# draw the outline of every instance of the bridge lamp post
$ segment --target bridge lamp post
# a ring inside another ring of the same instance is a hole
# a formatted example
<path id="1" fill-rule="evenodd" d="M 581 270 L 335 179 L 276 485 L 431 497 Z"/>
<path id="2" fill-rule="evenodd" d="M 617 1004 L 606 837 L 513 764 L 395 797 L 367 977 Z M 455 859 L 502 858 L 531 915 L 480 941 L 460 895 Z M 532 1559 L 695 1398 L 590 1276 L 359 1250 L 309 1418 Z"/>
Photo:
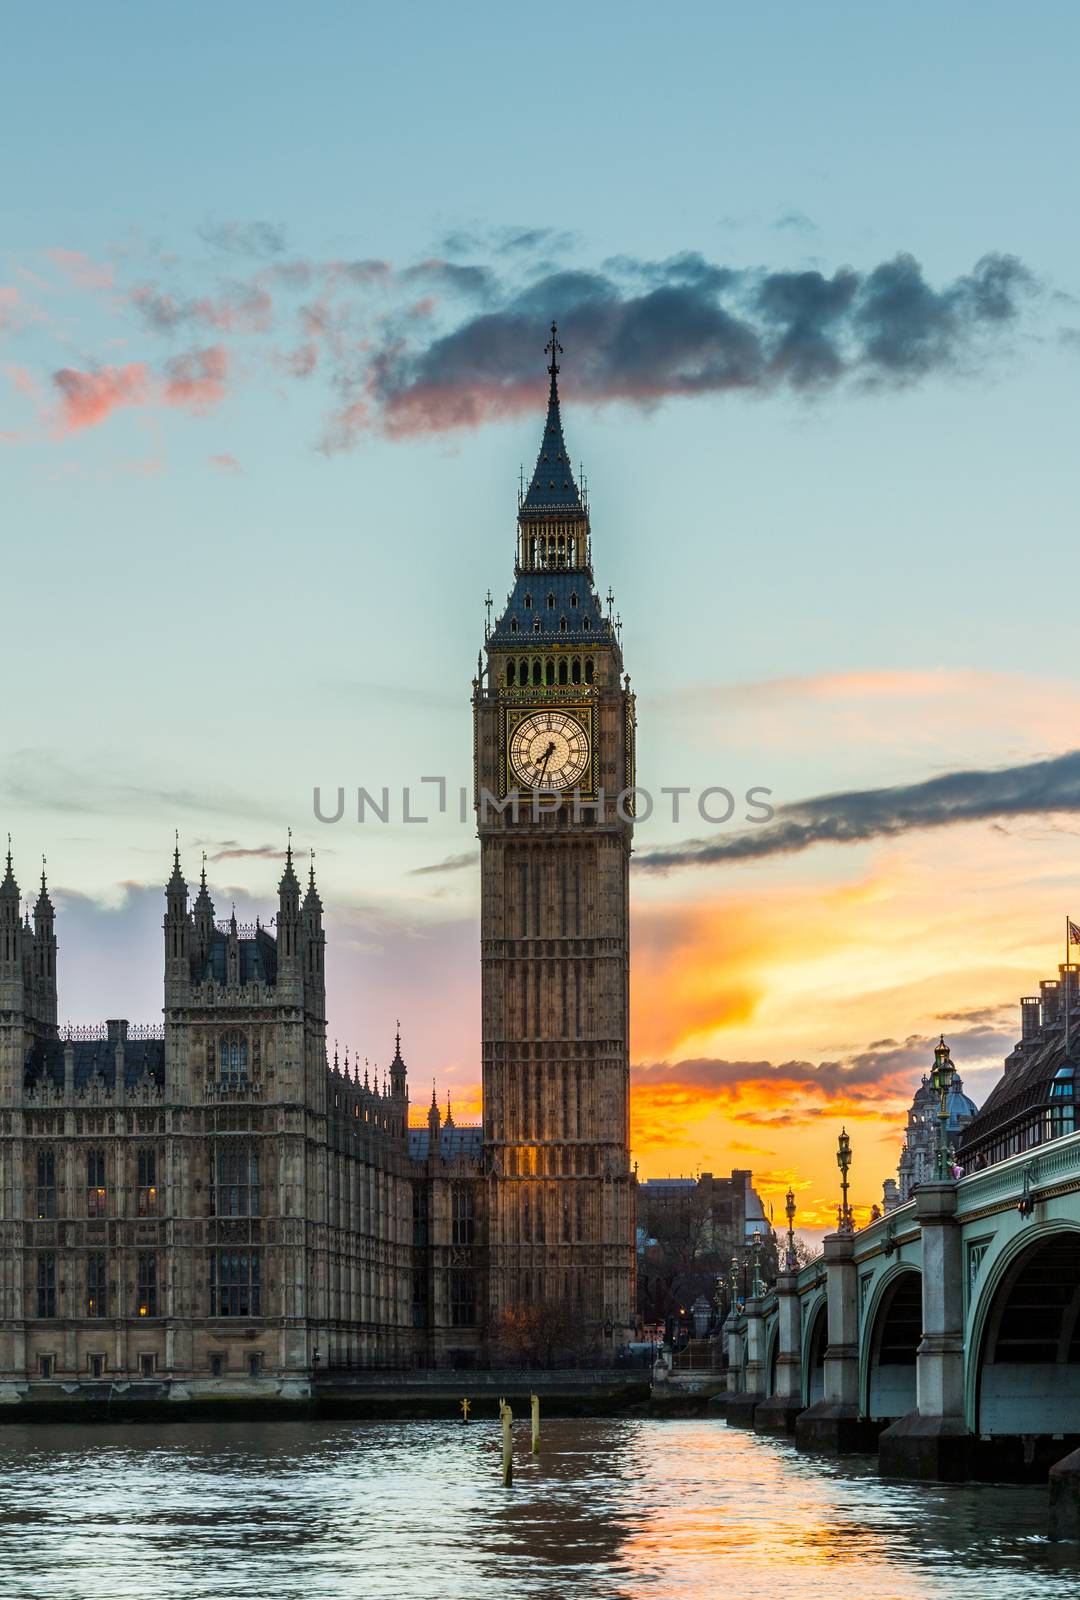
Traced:
<path id="1" fill-rule="evenodd" d="M 787 1220 L 787 1236 L 786 1269 L 789 1273 L 796 1270 L 794 1223 L 796 1211 L 795 1195 L 793 1189 L 789 1188 L 785 1198 L 785 1209 Z"/>
<path id="2" fill-rule="evenodd" d="M 755 1229 L 752 1244 L 752 1260 L 751 1293 L 752 1298 L 761 1299 L 767 1290 L 761 1274 L 761 1258 L 762 1238 L 760 1230 Z"/>
<path id="3" fill-rule="evenodd" d="M 837 1162 L 841 1175 L 841 1191 L 842 1197 L 838 1227 L 840 1233 L 850 1233 L 854 1231 L 852 1214 L 849 1202 L 849 1185 L 848 1174 L 852 1158 L 851 1143 L 845 1127 L 838 1137 Z"/>
<path id="4" fill-rule="evenodd" d="M 739 1264 L 737 1255 L 733 1255 L 731 1263 L 729 1278 L 730 1292 L 730 1308 L 732 1316 L 736 1313 L 738 1300 Z"/>
<path id="5" fill-rule="evenodd" d="M 948 1098 L 953 1076 L 953 1068 L 948 1047 L 942 1037 L 934 1052 L 934 1062 L 931 1074 L 931 1087 L 938 1097 L 938 1135 L 936 1157 L 936 1179 L 940 1182 L 948 1181 L 952 1175 L 949 1157 L 948 1126 L 949 1115 Z"/>

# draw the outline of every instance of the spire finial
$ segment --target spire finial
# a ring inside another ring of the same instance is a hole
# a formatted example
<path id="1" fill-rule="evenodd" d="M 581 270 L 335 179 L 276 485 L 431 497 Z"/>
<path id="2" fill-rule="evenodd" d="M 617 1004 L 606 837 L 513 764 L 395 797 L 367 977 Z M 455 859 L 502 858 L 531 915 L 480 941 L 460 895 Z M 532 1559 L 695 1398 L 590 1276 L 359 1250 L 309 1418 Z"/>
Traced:
<path id="1" fill-rule="evenodd" d="M 557 338 L 557 322 L 553 319 L 550 327 L 551 337 L 545 348 L 545 353 L 550 354 L 551 359 L 548 368 L 553 387 L 557 375 L 560 370 L 557 359 L 558 355 L 564 353 L 563 348 Z"/>
<path id="2" fill-rule="evenodd" d="M 205 891 L 206 885 L 206 864 L 207 858 L 205 848 L 202 852 L 201 877 L 201 886 Z"/>
<path id="3" fill-rule="evenodd" d="M 47 861 L 44 853 L 42 856 L 42 862 L 41 885 L 42 891 L 44 894 L 46 887 L 46 871 Z"/>
<path id="4" fill-rule="evenodd" d="M 10 831 L 7 832 L 7 849 L 6 862 L 9 876 L 12 868 L 12 837 Z"/>
<path id="5" fill-rule="evenodd" d="M 179 843 L 179 836 L 178 829 L 174 829 L 174 865 L 178 871 L 180 866 Z"/>
<path id="6" fill-rule="evenodd" d="M 315 852 L 313 848 L 310 848 L 309 879 L 309 885 L 313 890 L 315 887 L 315 879 L 314 868 Z"/>
<path id="7" fill-rule="evenodd" d="M 292 864 L 292 830 L 290 825 L 287 829 L 287 849 L 286 860 L 287 868 L 291 868 Z"/>

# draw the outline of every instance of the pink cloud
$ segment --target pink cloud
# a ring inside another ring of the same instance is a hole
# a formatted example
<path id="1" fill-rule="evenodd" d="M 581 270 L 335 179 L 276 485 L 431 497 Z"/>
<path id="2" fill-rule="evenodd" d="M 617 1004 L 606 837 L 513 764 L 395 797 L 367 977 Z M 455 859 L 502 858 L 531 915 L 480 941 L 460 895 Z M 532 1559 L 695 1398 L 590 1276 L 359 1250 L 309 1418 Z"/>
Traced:
<path id="1" fill-rule="evenodd" d="M 230 454 L 216 454 L 209 457 L 210 462 L 221 470 L 233 473 L 241 473 L 242 469 L 238 461 Z"/>
<path id="2" fill-rule="evenodd" d="M 186 353 L 169 362 L 166 368 L 167 378 L 162 397 L 166 405 L 186 407 L 197 413 L 202 413 L 223 399 L 229 362 L 228 352 L 220 344 L 203 349 Z"/>
<path id="3" fill-rule="evenodd" d="M 134 362 L 121 367 L 103 367 L 91 373 L 67 367 L 54 373 L 53 382 L 60 395 L 59 434 L 65 435 L 100 424 L 115 410 L 121 407 L 146 404 L 150 396 L 149 372 L 144 362 Z"/>
<path id="4" fill-rule="evenodd" d="M 262 333 L 269 330 L 272 320 L 273 303 L 270 294 L 260 284 L 233 286 L 218 299 L 205 295 L 182 301 L 149 285 L 141 285 L 131 292 L 130 301 L 153 332 L 170 333 L 186 325 L 195 324 L 234 334 Z"/>
<path id="5" fill-rule="evenodd" d="M 69 280 L 79 287 L 107 291 L 115 286 L 115 277 L 111 265 L 97 263 L 80 251 L 57 247 L 46 249 L 45 254 L 55 263 Z"/>

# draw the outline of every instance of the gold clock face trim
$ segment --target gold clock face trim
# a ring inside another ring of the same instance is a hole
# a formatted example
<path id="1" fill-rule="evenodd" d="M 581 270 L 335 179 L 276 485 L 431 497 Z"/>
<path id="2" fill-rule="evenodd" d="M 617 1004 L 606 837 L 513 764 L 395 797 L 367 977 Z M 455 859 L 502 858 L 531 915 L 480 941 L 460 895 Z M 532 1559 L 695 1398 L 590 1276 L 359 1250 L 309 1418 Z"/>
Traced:
<path id="1" fill-rule="evenodd" d="M 579 787 L 590 769 L 590 740 L 587 728 L 577 717 L 554 707 L 527 712 L 508 732 L 508 764 L 513 778 L 531 790 L 563 790 Z"/>

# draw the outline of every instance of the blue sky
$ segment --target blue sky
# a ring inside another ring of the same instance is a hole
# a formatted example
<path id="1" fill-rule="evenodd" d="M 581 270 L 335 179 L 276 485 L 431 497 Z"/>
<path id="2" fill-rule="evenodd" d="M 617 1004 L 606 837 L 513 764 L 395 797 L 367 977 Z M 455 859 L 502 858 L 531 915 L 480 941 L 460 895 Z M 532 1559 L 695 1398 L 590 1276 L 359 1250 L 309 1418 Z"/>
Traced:
<path id="1" fill-rule="evenodd" d="M 424 1070 L 474 1081 L 475 1000 L 457 952 L 475 936 L 475 874 L 415 872 L 473 848 L 467 826 L 320 829 L 311 819 L 312 785 L 399 785 L 430 771 L 469 781 L 469 692 L 489 584 L 498 602 L 510 583 L 517 469 L 534 458 L 541 417 L 525 396 L 473 425 L 388 434 L 386 401 L 369 408 L 344 449 L 320 450 L 348 404 L 371 404 L 364 350 L 408 350 L 407 385 L 438 342 L 565 271 L 635 279 L 692 254 L 752 285 L 780 272 L 859 275 L 910 254 L 933 293 L 948 296 L 989 253 L 1017 258 L 1013 316 L 963 330 L 945 357 L 899 381 L 860 369 L 806 392 L 768 383 L 642 401 L 634 386 L 582 389 L 586 350 L 564 336 L 565 432 L 590 477 L 598 585 L 614 585 L 641 716 L 641 771 L 645 781 L 769 785 L 781 802 L 1032 760 L 1075 746 L 1075 389 L 1080 362 L 1074 67 L 1080 20 L 1070 5 L 753 6 L 436 7 L 43 5 L 8 7 L 5 215 L 0 240 L 0 447 L 6 501 L 5 768 L 3 807 L 25 884 L 44 850 L 79 931 L 64 946 L 73 1012 L 156 1010 L 160 963 L 129 930 L 153 929 L 174 826 L 193 873 L 205 844 L 220 902 L 266 907 L 286 826 L 319 846 L 324 895 L 349 964 L 338 969 L 342 1029 L 374 1053 L 400 1007 L 445 994 L 442 1022 L 417 1025 Z M 732 870 L 639 881 L 639 903 L 656 914 L 863 890 L 905 874 L 881 846 L 857 845 Z M 801 1035 L 758 1011 L 733 1034 L 647 1030 L 649 1052 L 844 1053 L 872 1038 L 929 1028 L 935 1004 L 866 976 L 881 1022 L 810 1014 Z M 971 928 L 981 916 L 977 879 L 1000 877 L 1010 907 L 1034 879 L 1058 896 L 1076 876 L 1059 840 L 999 843 L 988 825 L 948 859 Z M 358 287 L 334 357 L 323 330 L 318 370 L 299 379 L 299 318 L 337 263 L 384 262 L 393 286 Z M 1028 969 L 1048 912 L 1033 890 L 1030 927 L 955 980 L 993 993 Z M 484 271 L 498 287 L 480 304 L 420 274 L 432 260 Z M 127 373 L 125 400 L 88 421 L 102 372 Z M 254 286 L 269 290 L 270 311 L 241 308 Z"/>

